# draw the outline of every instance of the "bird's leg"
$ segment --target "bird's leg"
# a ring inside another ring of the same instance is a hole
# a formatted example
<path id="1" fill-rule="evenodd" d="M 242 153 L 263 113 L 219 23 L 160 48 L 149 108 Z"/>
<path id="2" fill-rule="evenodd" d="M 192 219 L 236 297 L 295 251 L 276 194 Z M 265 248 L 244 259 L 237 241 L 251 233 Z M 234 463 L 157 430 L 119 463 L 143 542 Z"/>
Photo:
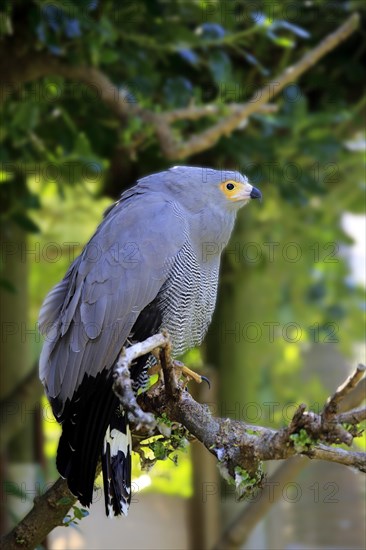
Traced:
<path id="1" fill-rule="evenodd" d="M 188 380 L 186 381 L 193 380 L 197 383 L 202 383 L 204 380 L 210 388 L 210 382 L 208 378 L 197 373 L 189 368 L 180 361 L 174 360 L 172 366 L 178 372 L 179 376 L 184 376 Z M 159 361 L 149 369 L 149 375 L 158 374 L 160 379 L 162 375 L 162 369 L 160 361 Z M 159 359 L 159 355 L 152 353 Z"/>
<path id="2" fill-rule="evenodd" d="M 208 378 L 197 373 L 186 366 L 181 362 L 175 360 L 173 363 L 173 367 L 181 371 L 181 375 L 185 376 L 188 380 L 192 379 L 193 380 L 197 383 L 202 383 L 202 381 L 205 381 L 208 385 L 210 388 L 210 382 Z"/>

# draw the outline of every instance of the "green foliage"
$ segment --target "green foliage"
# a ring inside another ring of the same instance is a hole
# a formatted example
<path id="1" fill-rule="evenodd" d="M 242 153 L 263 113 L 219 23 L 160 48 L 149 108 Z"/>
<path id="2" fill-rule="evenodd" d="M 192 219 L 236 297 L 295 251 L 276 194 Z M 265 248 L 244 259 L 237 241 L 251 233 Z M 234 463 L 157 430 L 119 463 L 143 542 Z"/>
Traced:
<path id="1" fill-rule="evenodd" d="M 11 39 L 12 33 L 23 32 L 22 39 L 31 49 L 48 52 L 69 65 L 90 65 L 101 68 L 122 89 L 127 89 L 127 102 L 136 102 L 157 111 L 186 105 L 192 101 L 203 102 L 211 101 L 224 108 L 226 102 L 245 100 L 269 78 L 274 78 L 285 65 L 294 61 L 329 30 L 342 22 L 350 7 L 345 1 L 338 10 L 324 1 L 295 10 L 287 22 L 280 4 L 263 3 L 263 9 L 243 8 L 229 9 L 226 1 L 216 3 L 193 1 L 188 3 L 148 2 L 141 0 L 132 3 L 65 0 L 56 3 L 29 1 L 25 7 L 23 2 L 6 0 L 3 4 L 3 40 Z M 229 162 L 242 166 L 275 161 L 280 163 L 295 161 L 303 168 L 302 177 L 286 183 L 280 170 L 274 170 L 272 185 L 278 186 L 284 199 L 300 204 L 315 192 L 323 194 L 328 186 L 312 174 L 315 161 L 321 162 L 320 170 L 330 177 L 326 167 L 328 162 L 337 162 L 344 136 L 351 135 L 363 125 L 353 110 L 362 94 L 362 63 L 353 53 L 352 38 L 338 52 L 327 57 L 325 72 L 323 62 L 302 78 L 301 87 L 291 86 L 280 95 L 280 112 L 269 116 L 257 115 L 247 134 L 239 132 L 221 142 L 209 161 L 224 166 Z M 82 171 L 95 164 L 99 175 L 104 171 L 114 149 L 123 144 L 128 149 L 137 135 L 146 137 L 148 149 L 140 151 L 145 163 L 144 173 L 150 171 L 151 156 L 156 150 L 155 137 L 150 138 L 148 128 L 133 127 L 137 120 L 132 120 L 121 132 L 115 117 L 100 100 L 100 90 L 91 91 L 85 85 L 52 75 L 23 86 L 6 103 L 3 110 L 4 130 L 1 137 L 1 162 L 17 164 L 22 159 L 21 170 L 28 174 L 35 162 L 41 165 L 54 164 L 60 186 L 78 181 Z M 76 169 L 72 182 L 68 176 L 67 163 L 72 161 Z M 200 131 L 207 123 L 199 120 L 191 129 Z M 115 194 L 128 182 L 114 182 Z M 346 74 L 337 79 L 340 64 L 346 68 Z M 179 131 L 184 134 L 188 125 L 183 122 Z M 338 129 L 336 133 L 328 131 L 331 126 Z M 360 203 L 355 199 L 353 208 Z M 360 91 L 357 96 L 357 81 Z"/>
<path id="2" fill-rule="evenodd" d="M 163 436 L 154 437 L 141 447 L 143 451 L 140 455 L 142 467 L 148 465 L 149 467 L 158 460 L 165 460 L 169 458 L 177 465 L 178 458 L 177 451 L 184 451 L 187 449 L 188 441 L 188 431 L 180 425 L 172 422 L 165 417 L 163 418 L 157 418 L 157 425 Z M 149 458 L 149 453 L 146 454 L 144 451 L 146 447 L 153 452 L 153 459 Z"/>
<path id="3" fill-rule="evenodd" d="M 178 451 L 172 455 L 172 459 L 176 455 L 178 458 L 178 468 L 176 460 L 169 459 L 165 460 L 158 460 L 154 462 L 154 466 L 150 470 L 141 472 L 141 464 L 140 457 L 134 453 L 132 458 L 133 470 L 133 477 L 132 481 L 133 487 L 133 491 L 143 491 L 147 493 L 160 492 L 166 494 L 178 496 L 182 498 L 190 498 L 193 492 L 192 479 L 192 467 L 190 453 L 186 451 Z"/>
<path id="4" fill-rule="evenodd" d="M 133 465 L 133 478 L 132 483 L 134 490 L 157 491 L 173 495 L 178 495 L 184 498 L 192 496 L 191 462 L 188 450 L 188 435 L 187 431 L 177 424 L 172 422 L 164 415 L 162 417 L 157 418 L 158 427 L 162 435 L 153 437 L 141 443 L 137 450 L 139 462 L 134 455 L 132 463 Z M 175 467 L 179 465 L 178 469 Z"/>
<path id="5" fill-rule="evenodd" d="M 159 425 L 162 424 L 166 425 L 169 428 L 171 428 L 173 424 L 173 423 L 168 417 L 165 412 L 159 418 L 158 416 L 156 420 Z"/>
<path id="6" fill-rule="evenodd" d="M 240 335 L 240 362 L 246 365 L 244 383 L 232 377 L 239 392 L 245 386 L 251 399 L 284 404 L 311 400 L 320 403 L 328 393 L 319 379 L 302 372 L 302 355 L 314 342 L 331 343 L 348 353 L 363 335 L 364 303 L 358 286 L 350 282 L 348 268 L 338 251 L 351 245 L 351 239 L 340 226 L 344 211 L 363 213 L 364 181 L 363 152 L 357 149 L 362 137 L 365 102 L 363 95 L 364 72 L 360 34 L 353 36 L 274 99 L 279 111 L 253 116 L 245 127 L 220 140 L 213 149 L 183 162 L 197 165 L 239 169 L 264 191 L 262 207 L 247 209 L 239 219 L 233 244 L 226 254 L 221 289 L 230 305 L 233 323 L 245 311 L 246 321 L 259 325 L 263 333 L 258 343 Z M 229 102 L 245 102 L 262 86 L 300 58 L 357 8 L 364 20 L 366 11 L 364 3 L 340 1 L 336 5 L 325 1 L 303 3 L 289 15 L 284 12 L 282 3 L 258 2 L 255 10 L 238 1 L 237 9 L 229 9 L 227 0 L 212 2 L 167 2 L 163 0 L 124 2 L 109 0 L 29 0 L 4 0 L 0 15 L 0 39 L 5 53 L 15 37 L 32 58 L 41 51 L 69 66 L 89 66 L 101 69 L 126 96 L 126 103 L 138 104 L 157 113 L 186 105 L 212 103 L 219 107 L 220 117 L 225 116 Z M 30 263 L 31 320 L 34 324 L 44 293 L 62 277 L 74 255 L 79 253 L 100 220 L 107 204 L 140 176 L 167 167 L 152 130 L 137 118 L 121 122 L 101 100 L 99 88 L 92 89 L 56 74 L 19 84 L 2 106 L 2 127 L 0 135 L 0 191 L 2 227 L 14 221 L 29 233 L 28 249 L 41 251 Z M 174 465 L 167 457 L 174 457 L 185 437 L 164 419 L 159 419 L 166 435 L 151 442 L 147 457 L 157 463 L 156 472 Z M 183 140 L 190 134 L 204 130 L 216 118 L 176 123 L 176 135 Z M 57 423 L 47 422 L 47 456 L 54 455 L 59 429 Z M 255 420 L 279 425 L 285 421 L 281 406 L 271 416 Z M 302 253 L 297 261 L 290 261 L 283 250 L 294 241 Z M 44 253 L 52 241 L 62 248 L 58 260 Z M 188 363 L 203 363 L 196 349 L 187 355 Z M 298 323 L 302 333 L 296 338 L 296 327 L 289 328 L 284 339 L 282 330 L 290 323 Z M 250 242 L 260 252 L 256 260 L 244 246 Z M 232 346 L 232 341 L 216 340 L 216 347 Z M 11 281 L 1 281 L 5 289 L 16 291 Z M 273 323 L 273 339 L 268 338 L 269 328 L 262 322 Z M 32 349 L 35 358 L 42 342 L 37 341 Z M 185 481 L 189 478 L 188 457 L 186 463 Z M 164 472 L 158 486 L 164 487 Z M 78 243 L 70 248 L 64 243 Z"/>
<path id="7" fill-rule="evenodd" d="M 63 521 L 63 525 L 66 527 L 72 526 L 76 526 L 80 520 L 89 515 L 89 511 L 87 509 L 79 507 L 75 505 L 71 508 L 72 512 L 66 515 Z"/>
<path id="8" fill-rule="evenodd" d="M 71 506 L 72 502 L 72 499 L 69 497 L 63 497 L 57 501 L 57 504 L 62 506 L 65 505 L 65 506 L 70 504 Z"/>
<path id="9" fill-rule="evenodd" d="M 260 461 L 252 465 L 253 467 L 252 471 L 250 472 L 240 466 L 236 466 L 232 474 L 228 469 L 226 460 L 219 460 L 217 465 L 222 476 L 230 486 L 235 487 L 236 497 L 238 501 L 252 497 L 262 485 L 264 478 L 263 464 Z"/>
<path id="10" fill-rule="evenodd" d="M 363 450 L 365 450 L 364 449 L 366 445 L 366 439 L 365 434 L 366 436 L 365 428 L 366 430 L 366 424 L 365 422 L 361 422 L 361 423 L 354 425 L 346 423 L 341 424 L 347 432 L 348 431 L 353 437 L 354 438 L 363 438 L 361 439 L 355 440 L 356 445 Z"/>
<path id="11" fill-rule="evenodd" d="M 261 487 L 264 477 L 263 467 L 262 463 L 258 463 L 255 473 L 250 474 L 248 471 L 238 466 L 235 467 L 234 476 L 234 482 L 237 496 L 238 500 L 242 500 L 249 497 L 254 495 L 257 490 Z"/>
<path id="12" fill-rule="evenodd" d="M 294 447 L 297 452 L 300 453 L 306 450 L 310 450 L 312 446 L 316 444 L 317 442 L 318 441 L 312 439 L 306 431 L 304 428 L 300 429 L 299 433 L 295 433 L 290 435 L 290 438 L 293 442 Z"/>

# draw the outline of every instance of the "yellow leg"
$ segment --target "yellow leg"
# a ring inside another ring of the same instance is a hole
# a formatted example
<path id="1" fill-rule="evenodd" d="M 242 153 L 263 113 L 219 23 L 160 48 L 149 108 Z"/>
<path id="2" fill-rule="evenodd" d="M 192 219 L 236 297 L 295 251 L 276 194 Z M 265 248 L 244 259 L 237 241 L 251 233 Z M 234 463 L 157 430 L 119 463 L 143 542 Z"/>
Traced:
<path id="1" fill-rule="evenodd" d="M 182 362 L 174 360 L 173 364 L 174 368 L 180 371 L 180 374 L 184 376 L 189 380 L 193 380 L 197 383 L 202 383 L 204 380 L 210 388 L 210 382 L 208 378 L 204 376 L 200 375 L 186 366 Z M 160 363 L 153 365 L 149 370 L 149 374 L 150 376 L 154 374 L 158 373 L 160 378 L 162 374 L 161 367 Z"/>
<path id="2" fill-rule="evenodd" d="M 188 378 L 193 380 L 197 383 L 202 383 L 202 381 L 208 382 L 207 383 L 210 388 L 210 383 L 207 377 L 200 375 L 186 366 L 182 363 L 178 361 L 174 361 L 174 367 L 175 367 L 181 370 L 182 375 Z"/>

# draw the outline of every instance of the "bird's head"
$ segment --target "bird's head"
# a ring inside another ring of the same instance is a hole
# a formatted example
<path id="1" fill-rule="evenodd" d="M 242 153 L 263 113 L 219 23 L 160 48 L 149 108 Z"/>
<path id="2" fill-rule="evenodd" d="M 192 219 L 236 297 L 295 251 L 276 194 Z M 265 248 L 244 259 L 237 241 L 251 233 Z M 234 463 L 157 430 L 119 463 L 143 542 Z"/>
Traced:
<path id="1" fill-rule="evenodd" d="M 249 183 L 247 178 L 237 171 L 221 170 L 216 170 L 207 168 L 184 166 L 176 166 L 166 171 L 149 176 L 139 181 L 139 185 L 145 187 L 161 191 L 166 187 L 172 195 L 176 195 L 183 204 L 191 210 L 196 211 L 208 206 L 217 207 L 221 208 L 225 211 L 235 212 L 245 205 L 252 199 L 262 198 L 262 195 L 260 191 Z"/>

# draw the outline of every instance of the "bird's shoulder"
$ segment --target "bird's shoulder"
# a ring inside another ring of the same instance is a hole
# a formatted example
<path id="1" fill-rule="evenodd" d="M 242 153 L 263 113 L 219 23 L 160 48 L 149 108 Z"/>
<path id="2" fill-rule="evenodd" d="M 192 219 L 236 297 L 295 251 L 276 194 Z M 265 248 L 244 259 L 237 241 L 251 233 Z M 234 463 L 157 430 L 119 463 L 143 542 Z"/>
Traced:
<path id="1" fill-rule="evenodd" d="M 85 312 L 92 306 L 102 311 L 109 307 L 109 303 L 119 301 L 125 308 L 131 300 L 135 308 L 147 306 L 148 300 L 153 299 L 167 276 L 167 266 L 171 265 L 187 240 L 184 214 L 175 202 L 147 194 L 130 194 L 123 200 L 119 201 L 105 217 L 81 253 L 71 265 L 62 281 L 55 286 L 47 296 L 40 311 L 39 324 L 41 332 L 45 333 L 57 322 L 62 335 L 66 332 L 79 307 Z"/>

